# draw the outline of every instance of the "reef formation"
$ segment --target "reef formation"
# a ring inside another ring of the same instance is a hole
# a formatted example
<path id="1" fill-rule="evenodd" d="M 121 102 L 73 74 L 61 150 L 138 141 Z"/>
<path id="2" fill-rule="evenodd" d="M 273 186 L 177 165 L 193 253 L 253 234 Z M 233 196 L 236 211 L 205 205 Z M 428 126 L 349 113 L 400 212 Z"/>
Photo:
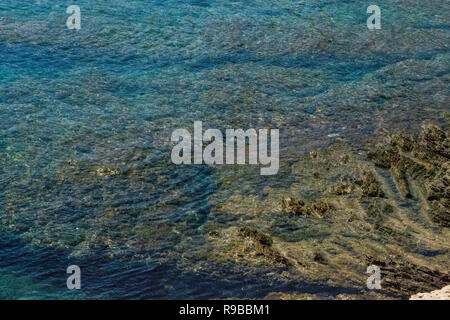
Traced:
<path id="1" fill-rule="evenodd" d="M 110 260 L 118 259 L 146 265 L 172 265 L 179 274 L 195 274 L 207 278 L 210 284 L 225 281 L 235 285 L 244 281 L 260 284 L 258 296 L 270 299 L 387 299 L 407 298 L 419 292 L 429 292 L 449 285 L 449 195 L 450 141 L 448 126 L 424 123 L 420 134 L 384 133 L 361 149 L 342 139 L 329 147 L 313 151 L 287 164 L 283 162 L 275 181 L 260 176 L 257 168 L 250 166 L 203 168 L 187 166 L 180 172 L 172 170 L 167 159 L 147 164 L 146 150 L 128 150 L 114 156 L 120 161 L 102 166 L 93 161 L 71 160 L 59 163 L 55 168 L 56 180 L 48 180 L 47 188 L 60 191 L 53 194 L 61 205 L 54 209 L 44 208 L 34 211 L 19 210 L 19 200 L 25 205 L 34 200 L 29 194 L 13 189 L 4 195 L 7 202 L 2 219 L 2 230 L 22 231 L 32 246 L 56 248 L 67 251 L 69 258 L 86 259 L 95 254 Z M 366 270 L 371 264 L 381 268 L 381 290 L 368 290 L 366 283 L 368 276 Z M 131 194 L 134 200 L 126 207 L 116 200 L 120 195 L 129 200 Z M 69 209 L 80 213 L 70 222 L 64 212 Z M 216 293 L 220 297 L 234 297 L 236 293 Z M 49 193 L 47 189 L 39 189 L 38 197 Z M 166 182 L 175 179 L 180 182 L 172 186 Z M 195 188 L 190 187 L 189 181 L 195 181 Z M 155 191 L 156 185 L 165 192 Z M 242 292 L 248 298 L 252 292 Z"/>
<path id="2" fill-rule="evenodd" d="M 221 263 L 231 263 L 242 268 L 262 268 L 283 270 L 274 276 L 281 282 L 296 279 L 323 283 L 325 289 L 319 293 L 299 291 L 290 293 L 272 292 L 266 298 L 289 299 L 354 299 L 405 298 L 415 293 L 440 289 L 450 282 L 448 272 L 450 235 L 448 230 L 450 214 L 449 204 L 450 198 L 449 174 L 450 162 L 450 140 L 448 127 L 424 123 L 420 134 L 410 135 L 405 133 L 383 134 L 363 150 L 355 151 L 345 141 L 326 149 L 314 151 L 291 165 L 291 174 L 296 177 L 290 187 L 284 188 L 267 187 L 262 195 L 246 195 L 236 192 L 228 201 L 215 207 L 214 212 L 219 216 L 233 211 L 240 223 L 247 226 L 241 228 L 233 227 L 211 230 L 209 240 L 214 248 L 208 258 Z M 366 289 L 366 268 L 370 265 L 376 265 L 381 268 L 381 290 L 373 291 Z M 351 288 L 359 293 L 353 294 Z"/>

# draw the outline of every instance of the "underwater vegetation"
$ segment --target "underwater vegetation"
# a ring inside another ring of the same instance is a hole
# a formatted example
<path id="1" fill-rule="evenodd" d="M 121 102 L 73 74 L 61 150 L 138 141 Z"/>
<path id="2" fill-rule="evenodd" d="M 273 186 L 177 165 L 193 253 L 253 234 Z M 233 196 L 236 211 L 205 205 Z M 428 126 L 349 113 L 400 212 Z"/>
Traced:
<path id="1" fill-rule="evenodd" d="M 449 201 L 449 166 L 450 136 L 448 127 L 443 128 L 425 123 L 419 135 L 408 135 L 404 133 L 386 134 L 380 137 L 377 142 L 369 143 L 365 151 L 356 152 L 345 143 L 338 144 L 324 150 L 314 151 L 291 165 L 294 181 L 289 188 L 267 188 L 264 195 L 245 196 L 238 192 L 224 204 L 212 210 L 219 216 L 231 211 L 237 214 L 239 223 L 246 226 L 240 228 L 232 227 L 211 231 L 209 237 L 217 250 L 211 251 L 211 258 L 221 263 L 235 262 L 243 268 L 251 266 L 278 268 L 286 267 L 277 277 L 295 278 L 322 281 L 332 287 L 340 286 L 346 288 L 353 287 L 363 291 L 366 266 L 374 264 L 381 268 L 383 293 L 386 297 L 411 295 L 416 292 L 430 291 L 444 287 L 449 281 L 448 269 L 449 261 L 449 238 L 448 221 L 450 212 Z M 303 291 L 299 290 L 294 294 L 269 296 L 283 298 L 302 298 Z M 373 298 L 370 292 L 363 292 L 360 297 Z M 333 296 L 331 289 L 328 296 Z"/>
<path id="2" fill-rule="evenodd" d="M 449 284 L 449 79 L 450 71 L 448 8 L 447 1 L 377 1 L 382 10 L 382 30 L 366 29 L 366 5 L 357 0 L 297 1 L 278 0 L 214 1 L 77 0 L 82 12 L 81 30 L 66 29 L 66 2 L 1 0 L 0 11 L 0 299 L 60 298 L 187 299 L 205 298 L 350 299 L 396 299 L 441 288 Z M 171 133 L 177 128 L 191 128 L 194 121 L 203 121 L 205 128 L 280 129 L 280 167 L 277 175 L 261 178 L 258 166 L 174 165 L 171 161 Z M 75 263 L 82 269 L 82 291 L 69 292 L 66 287 L 66 268 Z M 373 263 L 382 269 L 382 290 L 368 290 L 366 268 Z"/>

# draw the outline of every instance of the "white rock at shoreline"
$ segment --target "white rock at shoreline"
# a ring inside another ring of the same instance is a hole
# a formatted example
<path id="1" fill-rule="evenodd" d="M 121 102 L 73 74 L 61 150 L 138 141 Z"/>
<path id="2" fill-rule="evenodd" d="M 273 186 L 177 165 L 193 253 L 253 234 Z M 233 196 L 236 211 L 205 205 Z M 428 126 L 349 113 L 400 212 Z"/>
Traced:
<path id="1" fill-rule="evenodd" d="M 450 285 L 449 285 L 447 286 L 446 286 L 440 290 L 436 290 L 429 293 L 419 293 L 415 295 L 411 296 L 410 300 L 450 300 Z"/>

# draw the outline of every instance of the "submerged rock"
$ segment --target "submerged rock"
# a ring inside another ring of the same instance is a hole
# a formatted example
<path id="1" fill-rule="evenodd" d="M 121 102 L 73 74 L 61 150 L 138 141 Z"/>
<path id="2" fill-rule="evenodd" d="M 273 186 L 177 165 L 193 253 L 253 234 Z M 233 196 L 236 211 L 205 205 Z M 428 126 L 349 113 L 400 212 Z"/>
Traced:
<path id="1" fill-rule="evenodd" d="M 331 193 L 338 195 L 344 195 L 351 194 L 354 190 L 354 181 L 353 179 L 346 176 L 344 177 L 340 177 L 338 182 L 337 182 L 331 186 Z"/>
<path id="2" fill-rule="evenodd" d="M 326 292 L 320 294 L 304 293 L 289 293 L 275 292 L 271 292 L 263 299 L 272 300 L 365 300 L 388 299 L 395 299 L 387 297 L 382 294 L 375 292 L 366 292 L 362 295 L 352 294 L 342 294 L 334 295 L 330 293 Z"/>
<path id="3" fill-rule="evenodd" d="M 235 262 L 234 268 L 239 271 L 243 264 L 250 269 L 271 268 L 275 277 L 277 268 L 288 267 L 288 281 L 300 280 L 344 289 L 350 292 L 359 291 L 359 294 L 326 294 L 326 287 L 321 295 L 298 292 L 288 293 L 274 293 L 268 296 L 283 299 L 329 298 L 334 299 L 375 298 L 405 298 L 419 291 L 430 291 L 448 284 L 448 242 L 450 235 L 445 222 L 448 216 L 448 162 L 442 155 L 445 151 L 437 141 L 443 137 L 439 130 L 431 130 L 426 139 L 419 135 L 395 134 L 385 137 L 378 143 L 370 143 L 368 151 L 354 151 L 347 143 L 338 143 L 326 149 L 311 152 L 292 164 L 289 178 L 292 182 L 284 187 L 268 186 L 263 193 L 239 192 L 241 184 L 239 178 L 229 183 L 226 190 L 235 188 L 233 196 L 215 206 L 209 217 L 210 221 L 222 221 L 229 217 L 258 228 L 240 229 L 228 227 L 212 233 L 214 259 Z M 375 292 L 368 292 L 366 268 L 373 264 L 380 266 L 382 274 L 382 289 Z M 434 158 L 424 153 L 419 159 L 414 153 L 419 150 L 442 154 Z M 434 141 L 432 146 L 421 145 Z"/>
<path id="4" fill-rule="evenodd" d="M 104 177 L 112 176 L 116 175 L 120 173 L 119 169 L 115 168 L 103 167 L 105 168 L 98 168 L 96 171 L 97 176 Z"/>
<path id="5" fill-rule="evenodd" d="M 368 152 L 368 156 L 378 167 L 390 169 L 392 175 L 397 187 L 403 198 L 413 198 L 413 193 L 411 188 L 416 188 L 415 193 L 424 193 L 427 201 L 428 212 L 434 222 L 446 227 L 450 227 L 450 208 L 449 204 L 450 194 L 450 140 L 448 128 L 444 129 L 433 125 L 427 124 L 422 127 L 421 133 L 415 136 L 408 136 L 403 133 L 390 135 L 383 140 Z"/>
<path id="6" fill-rule="evenodd" d="M 302 199 L 297 199 L 289 197 L 282 199 L 281 204 L 283 212 L 292 214 L 297 215 L 302 215 L 313 216 L 318 218 L 322 218 L 330 215 L 332 211 L 333 207 L 327 200 L 321 199 L 317 199 L 310 201 L 306 201 Z"/>
<path id="7" fill-rule="evenodd" d="M 341 195 L 355 194 L 359 194 L 361 198 L 374 197 L 383 197 L 384 193 L 379 184 L 376 178 L 376 174 L 372 171 L 368 170 L 361 170 L 354 176 L 344 176 L 339 178 L 338 182 L 337 182 L 331 186 L 330 191 L 332 194 Z"/>
<path id="8" fill-rule="evenodd" d="M 400 256 L 390 256 L 383 260 L 368 259 L 367 263 L 371 265 L 377 265 L 381 270 L 381 284 L 382 288 L 387 289 L 391 292 L 401 295 L 419 291 L 429 291 L 441 287 L 450 282 L 449 274 L 438 270 L 434 270 L 427 267 L 417 265 L 409 261 L 405 261 L 405 258 Z"/>
<path id="9" fill-rule="evenodd" d="M 266 246 L 270 247 L 272 245 L 273 241 L 270 237 L 254 228 L 247 227 L 243 227 L 239 229 L 239 235 L 243 237 L 244 238 L 250 238 L 258 244 L 262 246 Z"/>
<path id="10" fill-rule="evenodd" d="M 251 263 L 266 267 L 283 267 L 290 266 L 294 263 L 289 259 L 281 254 L 273 245 L 273 239 L 268 235 L 253 227 L 244 226 L 239 228 L 233 227 L 228 229 L 218 230 L 212 230 L 209 234 L 209 239 L 215 248 L 213 256 L 209 257 L 212 260 L 221 263 L 233 262 L 244 265 Z"/>

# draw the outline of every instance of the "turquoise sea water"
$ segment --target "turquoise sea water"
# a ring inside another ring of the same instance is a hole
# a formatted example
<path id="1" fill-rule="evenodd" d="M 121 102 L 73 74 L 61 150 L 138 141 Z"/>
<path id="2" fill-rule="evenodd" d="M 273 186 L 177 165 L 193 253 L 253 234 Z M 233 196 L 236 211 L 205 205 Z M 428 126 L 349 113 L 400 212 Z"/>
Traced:
<path id="1" fill-rule="evenodd" d="M 448 1 L 394 1 L 376 0 L 382 11 L 382 30 L 369 31 L 366 26 L 368 1 L 271 1 L 267 0 L 225 1 L 154 1 L 134 0 L 34 1 L 0 0 L 0 298 L 258 298 L 275 291 L 288 292 L 302 288 L 305 292 L 358 293 L 349 288 L 330 288 L 320 283 L 274 282 L 261 269 L 245 275 L 224 267 L 215 274 L 192 268 L 186 260 L 200 259 L 197 251 L 208 250 L 203 241 L 205 222 L 211 223 L 210 213 L 213 207 L 230 197 L 235 190 L 222 188 L 222 183 L 234 169 L 230 167 L 221 171 L 207 166 L 176 166 L 170 163 L 170 134 L 177 128 L 192 129 L 194 121 L 202 120 L 204 128 L 280 128 L 281 173 L 273 177 L 259 177 L 258 170 L 241 178 L 240 191 L 258 194 L 267 186 L 288 185 L 290 181 L 288 163 L 312 149 L 334 144 L 336 135 L 358 145 L 383 127 L 415 131 L 424 119 L 441 121 L 448 110 L 450 39 Z M 66 267 L 71 264 L 82 265 L 83 289 L 80 293 L 66 290 Z M 72 4 L 80 5 L 82 18 L 81 30 L 68 30 L 66 8 Z M 231 215 L 212 221 L 218 225 L 238 225 Z M 100 175 L 104 168 L 114 168 L 116 174 Z"/>

